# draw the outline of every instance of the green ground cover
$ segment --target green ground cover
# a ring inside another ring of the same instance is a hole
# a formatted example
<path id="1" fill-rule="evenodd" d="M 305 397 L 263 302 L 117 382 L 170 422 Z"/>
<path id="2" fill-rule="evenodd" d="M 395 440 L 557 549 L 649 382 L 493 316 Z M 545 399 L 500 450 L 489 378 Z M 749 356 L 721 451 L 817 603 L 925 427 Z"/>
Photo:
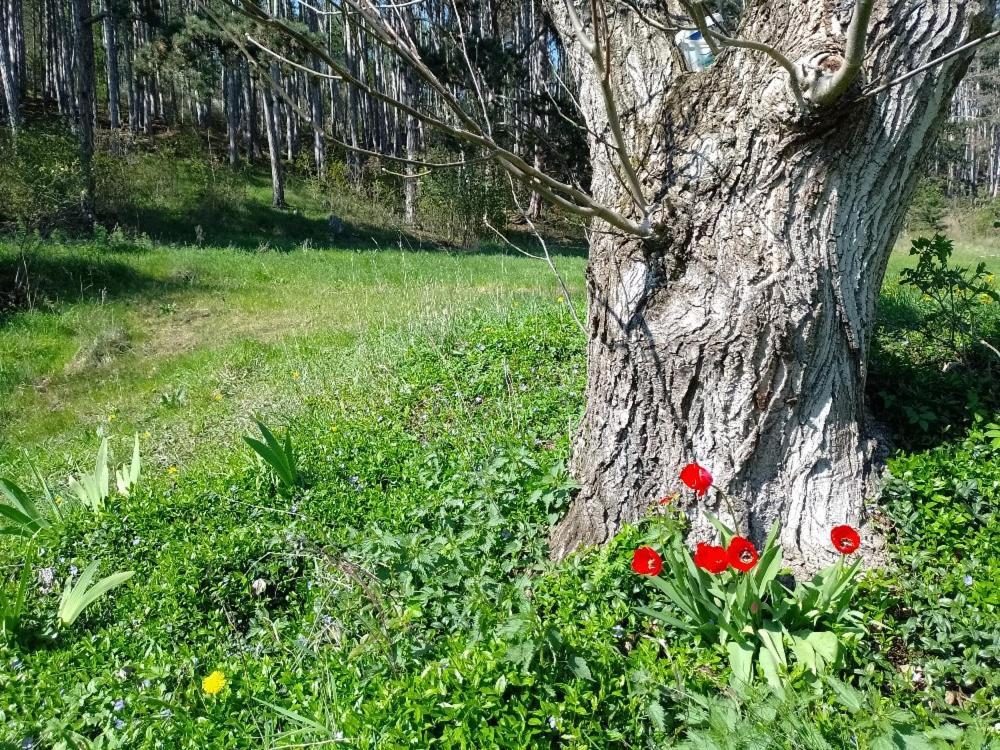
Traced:
<path id="1" fill-rule="evenodd" d="M 900 446 L 877 515 L 889 541 L 887 566 L 866 578 L 858 604 L 869 631 L 841 665 L 849 694 L 804 683 L 783 701 L 763 695 L 731 701 L 722 657 L 702 642 L 636 613 L 651 591 L 628 567 L 637 544 L 663 542 L 674 523 L 659 516 L 627 529 L 611 544 L 556 565 L 546 560 L 546 530 L 567 504 L 573 487 L 564 466 L 585 383 L 584 341 L 567 312 L 560 288 L 542 263 L 499 251 L 331 249 L 289 233 L 282 251 L 246 241 L 195 246 L 113 236 L 84 241 L 22 239 L 0 242 L 0 279 L 22 267 L 18 304 L 0 319 L 0 473 L 40 496 L 32 464 L 59 495 L 65 520 L 38 535 L 25 617 L 16 637 L 0 639 L 0 747 L 242 748 L 337 746 L 372 748 L 648 748 L 652 747 L 793 748 L 989 747 L 999 720 L 1000 460 L 995 385 L 980 382 L 980 359 L 942 373 L 942 353 L 919 333 L 925 302 L 895 279 L 906 258 L 895 259 L 885 291 L 870 383 L 872 403 Z M 108 437 L 116 464 L 126 460 L 138 433 L 145 465 L 138 486 L 96 514 L 70 500 L 65 477 L 91 465 L 101 437 Z M 136 576 L 85 612 L 73 628 L 54 628 L 61 580 L 99 559 L 102 574 L 131 569 Z M 295 444 L 302 482 L 284 492 L 243 441 L 257 415 Z M 0 587 L 13 591 L 25 550 L 20 540 L 0 541 Z M 555 258 L 578 302 L 582 291 L 583 258 L 569 251 Z M 205 693 L 203 679 L 218 669 L 227 679 L 218 695 Z M 995 305 L 979 312 L 996 331 Z"/>

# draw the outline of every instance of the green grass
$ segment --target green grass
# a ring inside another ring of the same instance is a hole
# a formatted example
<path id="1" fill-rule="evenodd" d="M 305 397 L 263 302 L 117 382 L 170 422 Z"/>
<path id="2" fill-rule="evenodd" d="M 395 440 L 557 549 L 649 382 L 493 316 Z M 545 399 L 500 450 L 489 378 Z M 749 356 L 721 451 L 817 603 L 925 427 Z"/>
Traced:
<path id="1" fill-rule="evenodd" d="M 955 265 L 973 267 L 982 261 L 990 271 L 1000 271 L 1000 231 L 997 237 L 955 238 L 955 251 L 951 260 Z M 904 268 L 914 266 L 914 261 L 909 255 L 911 240 L 917 236 L 933 234 L 929 232 L 918 232 L 909 235 L 905 234 L 901 235 L 895 246 L 888 263 L 887 274 L 890 281 Z"/>
<path id="2" fill-rule="evenodd" d="M 0 245 L 0 270 L 25 263 L 34 309 L 10 314 L 0 328 L 0 390 L 7 395 L 0 409 L 3 426 L 0 459 L 15 463 L 20 448 L 53 459 L 78 452 L 97 431 L 156 433 L 159 463 L 180 464 L 202 450 L 206 440 L 229 438 L 254 412 L 277 413 L 297 409 L 306 396 L 331 392 L 342 380 L 354 381 L 385 365 L 417 334 L 443 330 L 472 311 L 501 313 L 512 306 L 558 308 L 559 285 L 540 263 L 517 255 L 434 252 L 311 250 L 248 252 L 230 248 L 149 246 L 116 250 L 113 245 L 70 243 L 31 248 L 21 257 L 11 245 Z M 576 292 L 581 291 L 582 259 L 557 259 Z"/>

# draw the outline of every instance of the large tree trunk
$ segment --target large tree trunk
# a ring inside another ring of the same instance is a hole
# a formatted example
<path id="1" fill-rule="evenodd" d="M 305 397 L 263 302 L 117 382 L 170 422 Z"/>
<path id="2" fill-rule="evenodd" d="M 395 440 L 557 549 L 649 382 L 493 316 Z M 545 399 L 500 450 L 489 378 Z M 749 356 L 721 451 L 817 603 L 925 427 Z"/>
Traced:
<path id="1" fill-rule="evenodd" d="M 830 560 L 829 527 L 842 523 L 862 524 L 877 468 L 864 402 L 866 367 L 879 287 L 922 161 L 947 111 L 948 102 L 970 59 L 965 54 L 874 98 L 856 101 L 858 91 L 849 92 L 840 104 L 802 117 L 795 108 L 784 73 L 769 58 L 748 50 L 728 50 L 707 72 L 685 74 L 673 45 L 632 16 L 619 15 L 611 77 L 632 154 L 645 154 L 640 176 L 655 208 L 652 240 L 627 237 L 607 225 L 595 226 L 588 269 L 589 323 L 587 405 L 575 444 L 571 465 L 582 488 L 568 514 L 551 534 L 552 554 L 558 558 L 582 544 L 602 543 L 626 523 L 638 520 L 656 499 L 680 489 L 678 474 L 683 464 L 698 460 L 733 499 L 741 529 L 760 542 L 775 519 L 783 522 L 781 540 L 792 565 L 809 571 Z M 885 81 L 958 46 L 965 37 L 986 31 L 994 9 L 993 0 L 931 0 L 920 5 L 896 0 L 877 3 L 861 83 Z M 766 42 L 798 58 L 817 51 L 839 51 L 844 45 L 821 1 L 788 6 L 775 2 L 753 4 L 738 35 Z M 551 8 L 579 77 L 581 105 L 592 134 L 593 190 L 601 202 L 628 210 L 628 196 L 609 158 L 607 117 L 591 62 L 573 41 L 559 1 Z M 686 492 L 696 539 L 713 535 L 702 510 L 729 518 L 716 493 L 696 501 Z"/>

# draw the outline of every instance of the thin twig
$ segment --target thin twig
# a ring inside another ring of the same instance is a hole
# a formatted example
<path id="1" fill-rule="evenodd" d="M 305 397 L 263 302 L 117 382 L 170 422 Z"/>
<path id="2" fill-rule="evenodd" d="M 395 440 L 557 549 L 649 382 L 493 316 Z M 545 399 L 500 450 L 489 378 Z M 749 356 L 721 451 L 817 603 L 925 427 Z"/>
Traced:
<path id="1" fill-rule="evenodd" d="M 975 48 L 985 43 L 1000 37 L 1000 30 L 996 30 L 965 43 L 955 49 L 916 68 L 898 77 L 865 92 L 850 103 L 856 103 L 872 97 L 898 85 L 926 71 L 943 63 L 953 57 Z"/>

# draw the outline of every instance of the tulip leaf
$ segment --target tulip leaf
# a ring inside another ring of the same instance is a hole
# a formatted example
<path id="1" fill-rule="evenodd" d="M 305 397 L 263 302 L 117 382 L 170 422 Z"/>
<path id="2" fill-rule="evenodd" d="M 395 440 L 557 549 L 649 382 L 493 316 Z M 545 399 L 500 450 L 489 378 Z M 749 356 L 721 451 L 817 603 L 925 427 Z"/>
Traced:
<path id="1" fill-rule="evenodd" d="M 733 674 L 733 680 L 739 685 L 750 685 L 753 675 L 753 659 L 756 649 L 754 645 L 743 641 L 730 640 L 726 645 L 729 661 Z"/>

